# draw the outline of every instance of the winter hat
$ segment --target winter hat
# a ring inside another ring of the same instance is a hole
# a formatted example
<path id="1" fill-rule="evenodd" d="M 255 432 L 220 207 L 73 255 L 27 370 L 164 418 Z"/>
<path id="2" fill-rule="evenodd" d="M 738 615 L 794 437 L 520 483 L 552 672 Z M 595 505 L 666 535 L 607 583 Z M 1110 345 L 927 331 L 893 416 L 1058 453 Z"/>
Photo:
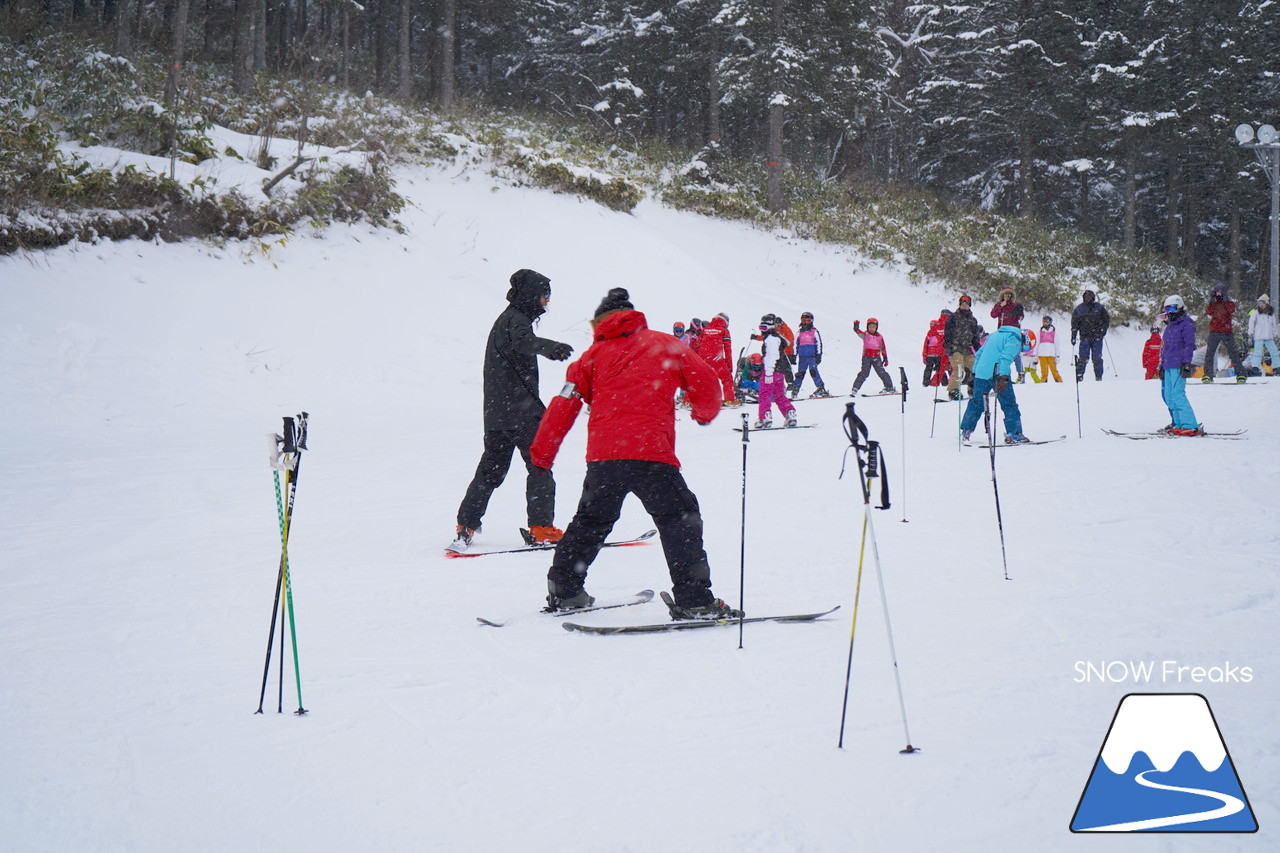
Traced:
<path id="1" fill-rule="evenodd" d="M 594 317 L 597 319 L 606 314 L 623 310 L 634 310 L 634 306 L 629 300 L 629 293 L 623 288 L 612 288 L 597 308 Z"/>
<path id="2" fill-rule="evenodd" d="M 998 293 L 997 300 L 1001 297 L 1007 292 L 1011 297 L 1016 298 L 1015 292 L 1013 287 L 1009 286 L 1003 286 Z"/>
<path id="3" fill-rule="evenodd" d="M 1083 291 L 1082 296 L 1083 301 L 1087 302 L 1092 301 L 1096 299 L 1096 294 L 1091 290 L 1087 289 Z"/>
<path id="4" fill-rule="evenodd" d="M 724 320 L 727 325 L 730 321 L 729 315 L 724 312 L 719 312 L 714 316 Z"/>
<path id="5" fill-rule="evenodd" d="M 1270 302 L 1270 298 L 1267 294 L 1263 294 L 1259 296 L 1257 301 L 1260 303 L 1264 303 L 1269 304 Z"/>

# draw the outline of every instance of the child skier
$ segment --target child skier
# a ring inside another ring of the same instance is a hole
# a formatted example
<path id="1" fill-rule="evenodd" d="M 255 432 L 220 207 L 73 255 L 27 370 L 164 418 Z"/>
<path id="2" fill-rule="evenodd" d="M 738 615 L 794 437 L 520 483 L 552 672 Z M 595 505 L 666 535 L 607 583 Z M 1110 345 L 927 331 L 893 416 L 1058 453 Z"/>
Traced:
<path id="1" fill-rule="evenodd" d="M 1056 359 L 1058 352 L 1056 344 L 1056 329 L 1053 324 L 1051 315 L 1042 316 L 1042 325 L 1036 346 L 1036 354 L 1039 365 L 1039 378 L 1041 382 L 1047 382 L 1051 373 L 1055 382 L 1061 383 L 1062 381 L 1056 366 Z"/>
<path id="2" fill-rule="evenodd" d="M 778 331 L 776 319 L 773 315 L 765 315 L 759 326 L 762 342 L 762 371 L 759 384 L 758 418 L 754 425 L 757 430 L 772 427 L 771 405 L 776 402 L 785 419 L 787 428 L 796 426 L 795 407 L 787 397 L 781 363 L 786 358 L 784 350 L 785 340 Z"/>
<path id="3" fill-rule="evenodd" d="M 822 359 L 823 345 L 820 333 L 813 324 L 814 318 L 810 312 L 803 312 L 800 319 L 799 331 L 794 342 L 798 353 L 798 369 L 793 386 L 792 400 L 797 397 L 807 373 L 811 371 L 816 388 L 811 397 L 824 397 L 831 396 L 827 390 L 818 370 L 818 366 Z"/>
<path id="4" fill-rule="evenodd" d="M 850 396 L 858 396 L 860 388 L 873 368 L 884 385 L 884 394 L 896 393 L 897 389 L 893 386 L 891 377 L 885 369 L 888 365 L 887 349 L 885 339 L 878 332 L 878 319 L 869 317 L 865 333 L 860 327 L 860 322 L 855 320 L 853 326 L 855 333 L 863 340 L 864 348 L 860 372 L 855 379 Z"/>
<path id="5" fill-rule="evenodd" d="M 1145 380 L 1151 380 L 1159 377 L 1161 353 L 1163 343 L 1159 328 L 1152 325 L 1151 330 L 1151 337 L 1145 342 L 1142 354 L 1142 364 L 1145 370 Z"/>
<path id="6" fill-rule="evenodd" d="M 923 385 L 928 386 L 938 386 L 943 380 L 943 363 L 946 357 L 945 344 L 945 317 L 941 317 L 931 322 L 923 344 L 922 355 L 924 364 Z"/>
<path id="7" fill-rule="evenodd" d="M 1036 332 L 1025 328 L 1022 332 L 1022 351 L 1016 365 L 1020 374 L 1017 383 L 1021 384 L 1025 382 L 1025 378 L 1029 374 L 1033 381 L 1037 383 L 1041 381 L 1036 371 Z"/>
<path id="8" fill-rule="evenodd" d="M 759 353 L 752 353 L 749 358 L 743 359 L 736 386 L 738 397 L 744 402 L 757 402 L 759 397 L 759 384 L 763 369 L 763 356 Z"/>
<path id="9" fill-rule="evenodd" d="M 1195 348 L 1195 324 L 1186 313 L 1184 301 L 1180 296 L 1172 295 L 1165 300 L 1162 310 L 1166 321 L 1161 359 L 1162 379 L 1162 398 L 1170 413 L 1171 423 L 1161 431 L 1174 436 L 1196 436 L 1204 434 L 1186 394 L 1186 380 L 1193 372 L 1192 356 Z"/>

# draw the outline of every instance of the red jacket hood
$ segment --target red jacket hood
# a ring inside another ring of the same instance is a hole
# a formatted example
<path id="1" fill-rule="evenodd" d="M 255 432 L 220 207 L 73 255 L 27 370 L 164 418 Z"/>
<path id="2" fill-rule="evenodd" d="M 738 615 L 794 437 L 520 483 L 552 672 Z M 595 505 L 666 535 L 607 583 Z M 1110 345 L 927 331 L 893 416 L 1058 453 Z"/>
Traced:
<path id="1" fill-rule="evenodd" d="M 627 336 L 648 328 L 646 318 L 641 312 L 634 310 L 622 310 L 605 315 L 595 326 L 593 340 L 598 341 Z"/>

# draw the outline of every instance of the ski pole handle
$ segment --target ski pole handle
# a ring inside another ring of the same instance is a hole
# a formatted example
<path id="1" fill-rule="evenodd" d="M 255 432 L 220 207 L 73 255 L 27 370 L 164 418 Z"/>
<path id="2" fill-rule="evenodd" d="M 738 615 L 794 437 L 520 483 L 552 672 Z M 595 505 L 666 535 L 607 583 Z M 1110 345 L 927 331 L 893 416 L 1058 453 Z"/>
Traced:
<path id="1" fill-rule="evenodd" d="M 283 436 L 282 440 L 283 444 L 282 451 L 285 454 L 291 454 L 296 453 L 297 449 L 295 425 L 294 417 L 283 417 Z"/>
<path id="2" fill-rule="evenodd" d="M 297 427 L 297 439 L 296 444 L 298 450 L 307 450 L 308 422 L 309 414 L 304 411 L 296 415 Z"/>

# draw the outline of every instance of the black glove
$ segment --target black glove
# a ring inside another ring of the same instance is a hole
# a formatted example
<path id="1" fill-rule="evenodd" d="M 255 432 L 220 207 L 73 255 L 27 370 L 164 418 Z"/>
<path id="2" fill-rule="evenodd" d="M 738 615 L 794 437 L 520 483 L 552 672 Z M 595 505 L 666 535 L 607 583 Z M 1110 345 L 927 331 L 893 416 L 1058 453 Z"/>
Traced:
<path id="1" fill-rule="evenodd" d="M 788 360 L 791 365 L 797 365 L 797 356 L 794 354 L 788 354 L 787 357 Z"/>
<path id="2" fill-rule="evenodd" d="M 822 360 L 822 354 L 820 353 L 814 356 L 815 362 L 814 360 L 815 365 L 820 365 Z"/>
<path id="3" fill-rule="evenodd" d="M 1003 393 L 1008 387 L 1010 377 L 1006 375 L 996 376 L 995 385 L 996 394 Z"/>
<path id="4" fill-rule="evenodd" d="M 1194 375 L 1195 367 L 1192 363 L 1188 363 L 1180 366 L 1180 373 L 1182 377 L 1191 377 Z"/>
<path id="5" fill-rule="evenodd" d="M 568 359 L 574 351 L 572 346 L 566 343 L 556 343 L 552 348 L 549 356 L 552 360 L 559 361 L 563 361 Z"/>
<path id="6" fill-rule="evenodd" d="M 1071 344 L 1074 345 L 1077 343 L 1077 336 L 1078 335 L 1074 334 L 1071 337 Z"/>

